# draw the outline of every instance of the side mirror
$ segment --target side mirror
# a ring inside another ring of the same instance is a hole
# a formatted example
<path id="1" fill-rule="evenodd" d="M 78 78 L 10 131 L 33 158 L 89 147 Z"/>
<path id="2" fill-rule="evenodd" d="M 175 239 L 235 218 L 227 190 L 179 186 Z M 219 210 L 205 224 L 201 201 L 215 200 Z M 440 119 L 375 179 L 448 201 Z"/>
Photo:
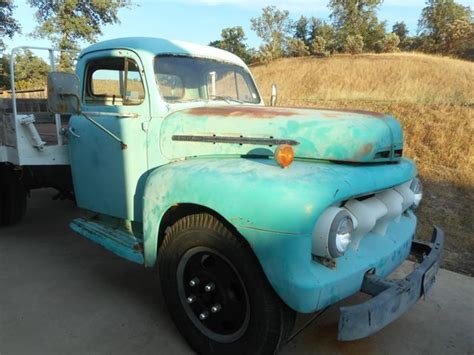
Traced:
<path id="1" fill-rule="evenodd" d="M 48 110 L 53 113 L 62 114 L 77 114 L 81 113 L 79 92 L 80 82 L 78 76 L 74 74 L 61 72 L 50 72 L 48 75 Z"/>
<path id="2" fill-rule="evenodd" d="M 277 86 L 274 84 L 272 84 L 271 93 L 270 106 L 276 106 L 277 98 Z"/>

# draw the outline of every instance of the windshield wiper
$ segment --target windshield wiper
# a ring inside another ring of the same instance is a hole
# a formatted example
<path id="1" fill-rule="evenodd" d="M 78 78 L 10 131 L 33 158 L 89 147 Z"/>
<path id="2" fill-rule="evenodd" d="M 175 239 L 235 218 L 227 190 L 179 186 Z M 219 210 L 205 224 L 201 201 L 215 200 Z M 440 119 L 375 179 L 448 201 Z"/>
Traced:
<path id="1" fill-rule="evenodd" d="M 244 104 L 244 101 L 242 101 L 236 98 L 230 96 L 218 95 L 209 95 L 210 99 L 215 100 L 223 100 L 227 102 L 229 104 L 232 102 L 236 102 L 242 104 Z"/>

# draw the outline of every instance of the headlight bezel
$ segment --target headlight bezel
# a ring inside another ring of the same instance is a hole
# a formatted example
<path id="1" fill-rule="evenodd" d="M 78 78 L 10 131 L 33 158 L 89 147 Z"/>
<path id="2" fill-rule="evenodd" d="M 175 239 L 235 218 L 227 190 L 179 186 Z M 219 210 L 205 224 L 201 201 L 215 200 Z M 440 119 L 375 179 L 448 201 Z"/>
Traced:
<path id="1" fill-rule="evenodd" d="M 321 215 L 316 224 L 313 231 L 313 238 L 312 254 L 319 257 L 335 259 L 345 254 L 347 251 L 352 241 L 352 237 L 356 224 L 350 212 L 343 208 L 333 206 L 330 207 Z M 340 227 L 346 222 L 345 229 Z"/>

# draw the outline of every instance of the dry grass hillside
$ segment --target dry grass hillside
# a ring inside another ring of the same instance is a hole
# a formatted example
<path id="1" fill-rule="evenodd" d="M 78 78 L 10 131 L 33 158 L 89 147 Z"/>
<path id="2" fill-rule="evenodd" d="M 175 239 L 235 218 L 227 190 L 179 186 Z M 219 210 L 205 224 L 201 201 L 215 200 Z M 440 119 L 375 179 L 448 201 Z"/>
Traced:
<path id="1" fill-rule="evenodd" d="M 420 220 L 418 233 L 425 236 L 431 233 L 431 223 L 441 226 L 447 234 L 444 258 L 444 266 L 450 269 L 474 275 L 474 68 L 474 63 L 453 59 L 417 54 L 376 54 L 372 55 L 348 56 L 343 55 L 323 59 L 315 58 L 291 58 L 278 60 L 266 65 L 254 66 L 252 70 L 265 98 L 268 103 L 272 82 L 278 85 L 278 105 L 333 108 L 352 108 L 391 113 L 400 120 L 405 132 L 405 155 L 416 161 L 425 189 L 425 197 L 418 213 Z"/>

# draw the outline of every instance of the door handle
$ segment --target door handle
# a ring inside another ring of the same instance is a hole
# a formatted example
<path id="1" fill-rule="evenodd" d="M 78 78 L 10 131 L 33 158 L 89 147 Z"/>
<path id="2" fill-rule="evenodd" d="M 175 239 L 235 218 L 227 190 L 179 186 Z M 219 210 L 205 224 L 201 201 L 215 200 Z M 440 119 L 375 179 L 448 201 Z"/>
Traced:
<path id="1" fill-rule="evenodd" d="M 69 127 L 68 130 L 69 133 L 73 136 L 77 138 L 80 138 L 80 135 L 77 134 L 72 127 Z"/>

